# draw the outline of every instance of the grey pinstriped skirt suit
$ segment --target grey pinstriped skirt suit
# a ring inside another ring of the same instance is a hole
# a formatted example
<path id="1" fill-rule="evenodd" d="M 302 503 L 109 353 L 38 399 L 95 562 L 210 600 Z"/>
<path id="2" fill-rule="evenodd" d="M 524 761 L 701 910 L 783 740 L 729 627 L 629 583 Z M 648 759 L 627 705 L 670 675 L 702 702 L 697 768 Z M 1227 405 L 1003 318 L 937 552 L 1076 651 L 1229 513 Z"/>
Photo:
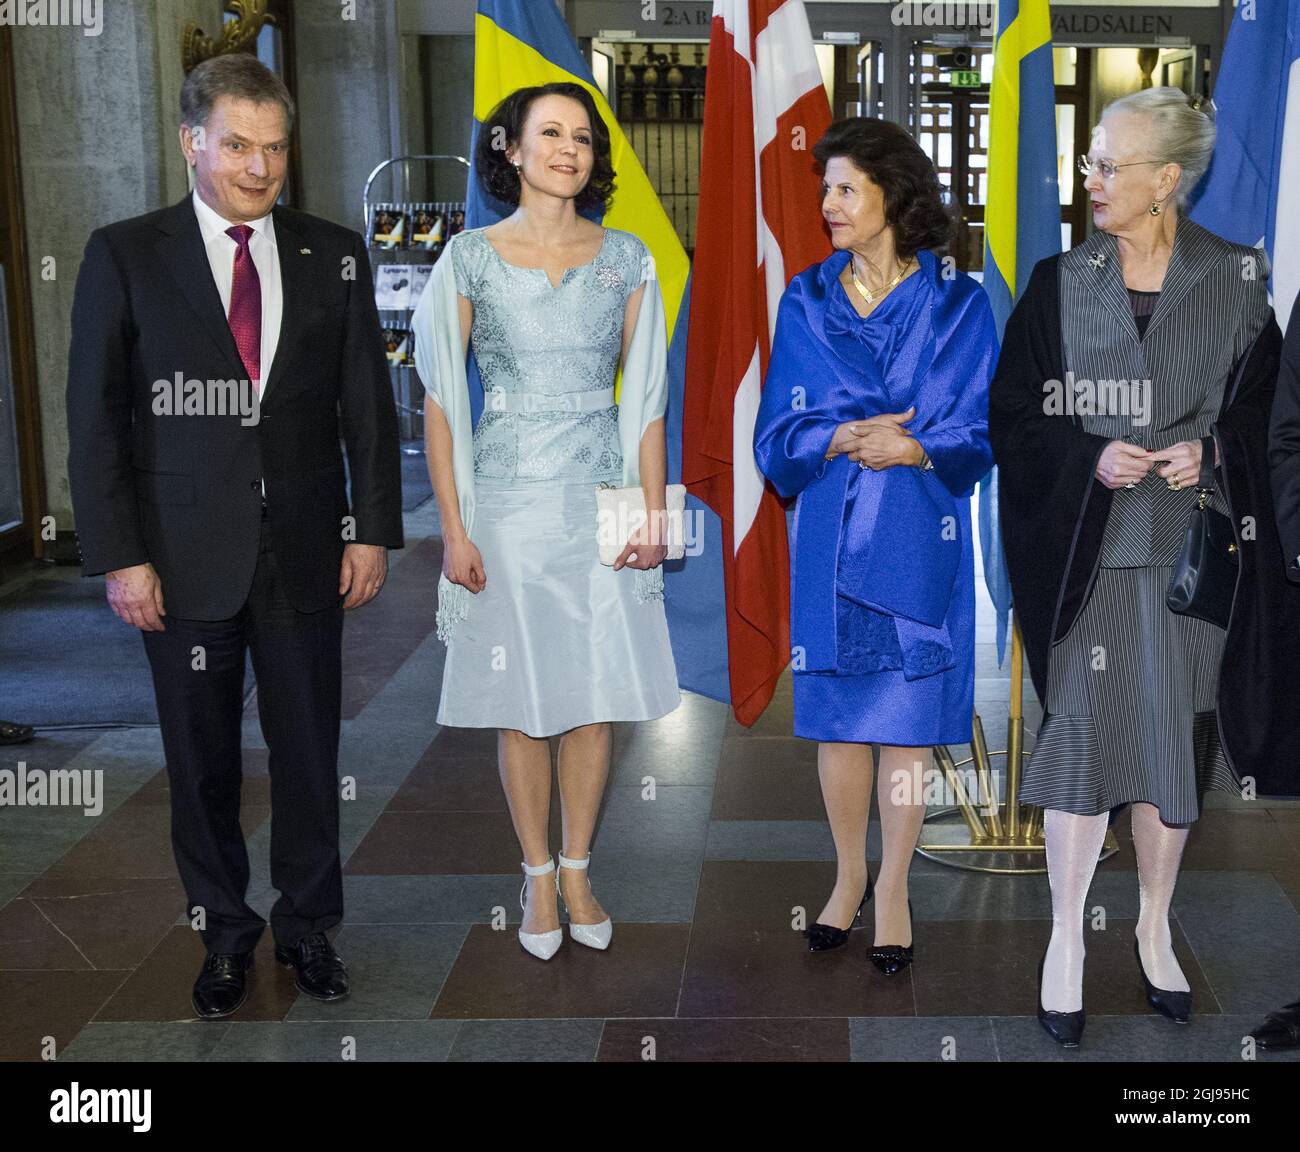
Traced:
<path id="1" fill-rule="evenodd" d="M 1215 625 L 1170 612 L 1164 605 L 1170 574 L 1181 550 L 1196 489 L 1171 490 L 1153 469 L 1136 488 L 1115 490 L 1088 599 L 1072 628 L 1051 648 L 1044 721 L 1025 772 L 1022 801 L 1087 816 L 1130 802 L 1152 802 L 1166 823 L 1185 824 L 1198 818 L 1204 791 L 1240 787 L 1221 749 L 1215 712 L 1219 669 L 1225 633 Z M 1228 242 L 1182 219 L 1162 289 L 1140 335 L 1132 298 L 1124 285 L 1116 239 L 1102 232 L 1060 258 L 1062 354 L 1074 381 L 1149 381 L 1127 391 L 1128 403 L 1110 412 L 1080 411 L 1084 431 L 1155 450 L 1208 435 L 1219 412 L 1229 371 L 1271 316 L 1264 254 Z M 1228 512 L 1217 487 L 1210 506 Z"/>

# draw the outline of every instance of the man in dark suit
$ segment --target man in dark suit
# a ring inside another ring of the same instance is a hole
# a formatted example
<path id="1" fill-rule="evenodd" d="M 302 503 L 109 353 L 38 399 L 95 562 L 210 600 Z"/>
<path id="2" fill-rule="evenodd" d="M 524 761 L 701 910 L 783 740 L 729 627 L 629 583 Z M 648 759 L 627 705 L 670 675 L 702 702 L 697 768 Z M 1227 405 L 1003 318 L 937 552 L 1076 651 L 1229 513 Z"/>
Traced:
<path id="1" fill-rule="evenodd" d="M 239 822 L 244 665 L 251 649 L 272 786 L 271 878 L 280 895 L 270 915 L 278 962 L 296 969 L 299 990 L 326 1001 L 349 994 L 347 972 L 325 933 L 342 919 L 338 778 L 343 611 L 373 599 L 386 575 L 386 549 L 403 546 L 397 425 L 364 241 L 355 232 L 276 204 L 285 176 L 294 107 L 285 85 L 251 55 L 215 57 L 193 69 L 182 88 L 181 146 L 195 177 L 195 193 L 172 207 L 96 230 L 90 238 L 76 286 L 67 398 L 72 492 L 85 574 L 107 574 L 107 598 L 118 617 L 141 629 L 152 670 L 171 790 L 172 840 L 191 918 L 208 952 L 194 989 L 193 1005 L 201 1017 L 229 1016 L 245 999 L 253 949 L 266 923 L 245 901 L 250 868 Z M 352 489 L 348 500 L 339 434 L 346 443 Z"/>
<path id="2" fill-rule="evenodd" d="M 1269 443 L 1269 463 L 1277 524 L 1288 580 L 1300 584 L 1300 303 L 1299 299 L 1293 306 L 1284 342 L 1271 416 Z M 1299 999 L 1268 1015 L 1251 1034 L 1262 1049 L 1275 1050 L 1300 1048 L 1300 1003 Z"/>

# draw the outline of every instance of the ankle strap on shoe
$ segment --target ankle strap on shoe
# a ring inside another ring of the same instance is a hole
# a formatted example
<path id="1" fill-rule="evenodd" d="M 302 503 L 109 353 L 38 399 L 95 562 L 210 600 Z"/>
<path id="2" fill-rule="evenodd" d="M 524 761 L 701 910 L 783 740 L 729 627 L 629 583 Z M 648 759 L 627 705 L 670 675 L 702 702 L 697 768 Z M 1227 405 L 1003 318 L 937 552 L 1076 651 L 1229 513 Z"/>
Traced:
<path id="1" fill-rule="evenodd" d="M 546 864 L 539 866 L 530 866 L 525 862 L 521 862 L 521 867 L 524 873 L 529 876 L 539 876 L 547 874 L 554 870 L 555 866 L 554 859 L 548 856 Z M 561 861 L 565 860 L 561 855 Z"/>
<path id="2" fill-rule="evenodd" d="M 586 870 L 589 866 L 590 860 L 590 852 L 586 858 L 578 859 L 572 859 L 565 856 L 561 853 L 559 857 L 560 866 L 572 869 Z"/>

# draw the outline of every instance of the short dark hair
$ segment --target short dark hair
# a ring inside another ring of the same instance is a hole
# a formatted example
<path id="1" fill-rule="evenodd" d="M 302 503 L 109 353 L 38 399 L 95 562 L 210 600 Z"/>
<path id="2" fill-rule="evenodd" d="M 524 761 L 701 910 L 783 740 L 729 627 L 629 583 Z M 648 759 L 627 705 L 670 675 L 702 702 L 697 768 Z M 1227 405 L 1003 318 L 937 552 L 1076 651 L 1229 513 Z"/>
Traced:
<path id="1" fill-rule="evenodd" d="M 239 52 L 211 57 L 197 65 L 185 78 L 180 93 L 181 123 L 191 128 L 206 125 L 215 103 L 221 96 L 251 100 L 256 103 L 277 102 L 284 108 L 288 132 L 292 131 L 296 113 L 293 99 L 283 81 L 260 61 L 248 53 Z"/>
<path id="2" fill-rule="evenodd" d="M 893 228 L 896 251 L 901 258 L 909 259 L 922 249 L 942 250 L 952 237 L 953 221 L 943 203 L 943 191 L 932 163 L 918 144 L 904 128 L 890 121 L 867 118 L 847 118 L 834 122 L 813 148 L 813 154 L 823 174 L 829 160 L 836 157 L 847 159 L 883 190 L 886 222 Z"/>
<path id="3" fill-rule="evenodd" d="M 594 161 L 591 177 L 575 199 L 575 207 L 580 211 L 607 210 L 615 190 L 615 179 L 609 131 L 589 91 L 580 84 L 569 82 L 554 82 L 543 85 L 518 89 L 499 103 L 480 127 L 475 154 L 475 168 L 480 184 L 489 195 L 514 207 L 519 204 L 521 192 L 520 176 L 506 156 L 506 147 L 499 146 L 501 139 L 508 146 L 518 143 L 531 106 L 537 99 L 552 95 L 566 96 L 584 106 L 591 123 Z"/>

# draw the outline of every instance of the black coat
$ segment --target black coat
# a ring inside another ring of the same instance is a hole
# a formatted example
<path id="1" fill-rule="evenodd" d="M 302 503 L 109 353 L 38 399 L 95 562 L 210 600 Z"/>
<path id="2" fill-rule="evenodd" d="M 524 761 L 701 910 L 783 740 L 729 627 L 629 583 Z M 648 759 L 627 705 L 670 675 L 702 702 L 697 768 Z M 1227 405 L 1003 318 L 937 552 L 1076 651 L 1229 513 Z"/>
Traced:
<path id="1" fill-rule="evenodd" d="M 1059 256 L 1039 262 L 1008 323 L 990 397 L 990 438 L 998 468 L 1003 540 L 1016 612 L 1035 689 L 1044 701 L 1051 644 L 1066 634 L 1089 598 L 1112 493 L 1094 477 L 1096 465 L 1108 439 L 1084 432 L 1077 416 L 1046 415 L 1043 382 L 1065 379 L 1060 322 Z M 1269 472 L 1264 452 L 1281 351 L 1281 332 L 1272 318 L 1234 368 L 1213 433 L 1219 445 L 1223 486 L 1237 533 L 1241 568 L 1219 674 L 1218 717 L 1222 745 L 1239 776 L 1253 778 L 1260 795 L 1300 796 L 1300 770 L 1293 753 L 1300 744 L 1300 709 L 1296 705 L 1294 678 L 1300 666 L 1300 585 L 1288 583 L 1274 515 Z M 1248 539 L 1242 525 L 1250 522 L 1254 531 Z"/>
<path id="2" fill-rule="evenodd" d="M 341 556 L 347 541 L 401 548 L 403 542 L 399 445 L 396 416 L 364 242 L 357 233 L 293 209 L 275 207 L 273 217 L 283 294 L 282 324 L 257 424 L 231 414 L 159 415 L 155 382 L 175 380 L 237 380 L 246 376 L 212 275 L 192 201 L 189 197 L 172 207 L 98 229 L 89 238 L 75 291 L 67 396 L 72 494 L 84 570 L 89 575 L 150 562 L 159 574 L 167 614 L 201 620 L 230 619 L 242 608 L 251 585 L 259 548 L 263 483 L 272 538 L 287 597 L 295 609 L 309 613 L 337 604 Z M 349 509 L 339 433 L 346 442 L 351 484 Z"/>

